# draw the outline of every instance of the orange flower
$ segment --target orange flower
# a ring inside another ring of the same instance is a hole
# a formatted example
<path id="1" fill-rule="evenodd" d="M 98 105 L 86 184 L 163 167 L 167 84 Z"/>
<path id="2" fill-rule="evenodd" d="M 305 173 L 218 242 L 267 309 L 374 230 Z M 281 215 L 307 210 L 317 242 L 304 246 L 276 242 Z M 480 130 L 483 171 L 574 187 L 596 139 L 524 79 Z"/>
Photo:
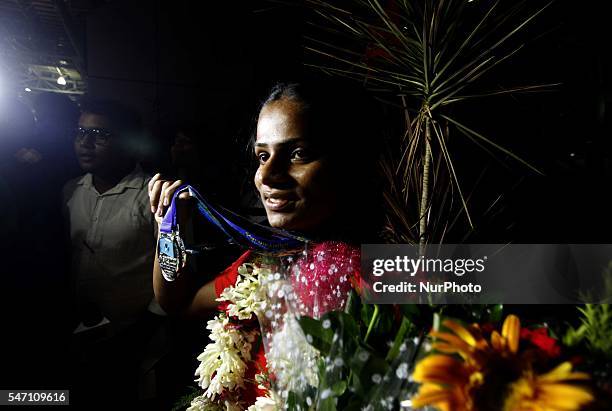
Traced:
<path id="1" fill-rule="evenodd" d="M 510 385 L 508 394 L 505 401 L 503 411 L 510 411 L 518 410 L 525 411 L 558 410 L 576 410 L 594 400 L 591 393 L 579 386 L 568 384 L 568 380 L 586 380 L 590 378 L 586 373 L 572 372 L 572 363 L 564 362 L 548 373 L 541 375 L 535 375 L 531 372 L 526 372 L 521 378 Z"/>
<path id="2" fill-rule="evenodd" d="M 546 374 L 538 375 L 533 370 L 532 357 L 519 355 L 520 321 L 515 315 L 509 315 L 503 323 L 501 334 L 494 330 L 488 342 L 484 337 L 477 325 L 467 328 L 451 320 L 445 320 L 442 325 L 452 332 L 433 331 L 429 334 L 436 339 L 432 347 L 437 353 L 428 356 L 418 363 L 413 374 L 413 379 L 422 384 L 416 396 L 410 402 L 415 409 L 430 405 L 444 411 L 472 411 L 498 409 L 505 411 L 575 411 L 592 401 L 593 397 L 587 389 L 573 383 L 573 381 L 588 379 L 588 374 L 572 372 L 570 362 L 565 362 Z"/>

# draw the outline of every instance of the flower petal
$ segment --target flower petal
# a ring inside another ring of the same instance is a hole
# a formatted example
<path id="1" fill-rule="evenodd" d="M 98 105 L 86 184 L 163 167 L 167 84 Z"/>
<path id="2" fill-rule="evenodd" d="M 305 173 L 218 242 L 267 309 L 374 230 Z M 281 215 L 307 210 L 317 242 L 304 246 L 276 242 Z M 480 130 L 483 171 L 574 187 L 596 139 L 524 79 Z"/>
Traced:
<path id="1" fill-rule="evenodd" d="M 572 372 L 572 364 L 568 361 L 567 361 L 560 364 L 555 368 L 547 373 L 538 377 L 539 382 L 552 382 L 564 380 L 583 380 L 590 379 L 589 375 L 585 373 L 577 372 Z"/>
<path id="2" fill-rule="evenodd" d="M 445 403 L 449 403 L 453 402 L 453 392 L 437 385 L 433 384 L 425 384 L 420 387 L 418 392 L 411 400 L 411 406 L 414 408 L 421 408 L 427 405 Z"/>
<path id="3" fill-rule="evenodd" d="M 518 351 L 520 332 L 520 321 L 518 317 L 514 315 L 508 315 L 505 320 L 503 324 L 502 331 L 502 336 L 506 338 L 507 340 L 509 350 L 513 353 L 515 353 Z"/>
<path id="4" fill-rule="evenodd" d="M 464 341 L 472 347 L 476 346 L 476 341 L 473 335 L 464 327 L 456 322 L 448 320 L 443 321 L 443 325 L 447 328 L 451 330 Z"/>
<path id="5" fill-rule="evenodd" d="M 450 356 L 441 354 L 439 355 L 434 354 L 426 357 L 417 364 L 413 373 L 413 379 L 418 382 L 427 383 L 433 383 L 453 385 L 461 385 L 469 381 L 469 374 L 462 361 Z"/>
<path id="6" fill-rule="evenodd" d="M 590 402 L 594 399 L 593 395 L 585 388 L 568 384 L 552 384 L 539 387 L 539 398 L 540 402 L 549 405 L 549 407 L 553 409 L 572 410 L 578 410 L 581 406 Z"/>
<path id="7" fill-rule="evenodd" d="M 473 347 L 468 344 L 463 340 L 455 335 L 449 333 L 437 332 L 434 331 L 429 334 L 433 337 L 444 341 L 448 343 L 457 347 L 457 349 L 461 350 L 465 352 L 471 352 Z"/>
<path id="8" fill-rule="evenodd" d="M 503 351 L 505 348 L 505 340 L 497 331 L 493 331 L 491 335 L 491 344 L 493 348 L 497 351 Z"/>

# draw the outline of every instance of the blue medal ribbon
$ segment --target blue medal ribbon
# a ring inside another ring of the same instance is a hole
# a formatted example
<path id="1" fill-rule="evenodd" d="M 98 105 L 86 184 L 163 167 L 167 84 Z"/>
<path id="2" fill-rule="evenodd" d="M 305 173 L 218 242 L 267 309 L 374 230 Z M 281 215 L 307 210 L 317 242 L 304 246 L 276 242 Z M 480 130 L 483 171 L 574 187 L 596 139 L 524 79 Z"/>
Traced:
<path id="1" fill-rule="evenodd" d="M 190 185 L 183 185 L 175 192 L 170 205 L 160 225 L 160 232 L 168 234 L 173 233 L 178 233 L 176 200 L 180 194 L 186 191 L 196 200 L 198 212 L 208 221 L 224 233 L 230 241 L 263 254 L 280 254 L 301 249 L 309 242 L 306 238 L 278 229 L 254 223 L 231 211 L 220 207 L 214 207 Z"/>

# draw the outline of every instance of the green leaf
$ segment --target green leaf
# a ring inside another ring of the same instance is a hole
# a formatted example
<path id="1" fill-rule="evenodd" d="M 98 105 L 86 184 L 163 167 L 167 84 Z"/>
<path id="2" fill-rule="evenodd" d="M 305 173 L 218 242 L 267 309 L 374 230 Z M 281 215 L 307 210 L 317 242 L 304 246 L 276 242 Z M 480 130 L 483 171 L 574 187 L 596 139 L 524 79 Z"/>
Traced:
<path id="1" fill-rule="evenodd" d="M 477 32 L 482 26 L 487 19 L 488 19 L 492 12 L 497 6 L 499 2 L 499 0 L 493 4 L 472 31 L 466 38 L 462 44 L 458 47 L 455 53 L 440 70 L 432 81 L 432 87 L 442 76 L 442 75 L 461 53 L 464 52 L 469 43 Z"/>
<path id="2" fill-rule="evenodd" d="M 286 404 L 287 410 L 293 411 L 299 409 L 298 405 L 299 403 L 299 399 L 298 401 L 297 395 L 294 391 L 290 391 L 287 397 L 287 401 Z"/>
<path id="3" fill-rule="evenodd" d="M 533 166 L 510 151 L 487 138 L 473 130 L 453 119 L 445 115 L 440 116 L 456 126 L 462 132 L 471 134 L 473 136 L 478 138 L 487 143 L 525 165 L 539 174 L 544 175 L 543 173 Z"/>
<path id="4" fill-rule="evenodd" d="M 335 397 L 331 396 L 321 400 L 318 403 L 317 410 L 326 411 L 335 411 L 337 410 L 336 406 Z"/>
<path id="5" fill-rule="evenodd" d="M 333 334 L 333 330 L 330 328 L 323 328 L 322 321 L 307 317 L 302 317 L 298 320 L 303 331 L 310 343 L 313 347 L 320 351 L 323 356 L 329 355 L 332 346 Z"/>
<path id="6" fill-rule="evenodd" d="M 488 309 L 490 310 L 489 317 L 489 321 L 492 322 L 496 323 L 501 322 L 501 321 L 503 317 L 503 304 L 495 304 Z"/>
<path id="7" fill-rule="evenodd" d="M 402 322 L 398 331 L 395 337 L 393 345 L 389 351 L 386 357 L 386 362 L 392 363 L 398 355 L 400 351 L 401 344 L 404 343 L 406 335 L 412 327 L 412 323 L 405 317 L 403 317 Z"/>
<path id="8" fill-rule="evenodd" d="M 332 394 L 334 393 L 331 386 L 330 388 L 328 379 L 330 375 L 327 373 L 324 358 L 321 358 L 318 363 L 319 373 L 318 371 L 319 379 L 319 384 L 317 392 L 316 406 L 315 409 L 317 410 L 336 411 L 336 396 Z M 325 394 L 325 398 L 321 397 Z"/>
<path id="9" fill-rule="evenodd" d="M 378 353 L 363 345 L 359 345 L 355 351 L 353 356 L 349 359 L 348 364 L 352 374 L 351 386 L 355 394 L 363 398 L 367 398 L 367 393 L 372 387 L 373 382 L 372 377 L 374 374 L 385 375 L 389 367 L 388 363 Z"/>
<path id="10" fill-rule="evenodd" d="M 343 395 L 346 390 L 347 386 L 347 385 L 346 381 L 342 380 L 343 381 L 338 381 L 334 383 L 332 387 L 332 391 L 336 397 Z"/>
<path id="11" fill-rule="evenodd" d="M 464 196 L 452 161 L 451 156 L 446 146 L 445 139 L 448 136 L 443 135 L 442 130 L 440 130 L 438 125 L 434 123 L 433 125 L 434 133 L 436 136 L 440 145 L 440 150 L 446 163 L 448 169 L 452 177 L 454 184 L 458 191 L 461 202 L 466 214 L 470 227 L 474 227 L 473 226 L 472 220 L 468 210 L 467 203 Z"/>
<path id="12" fill-rule="evenodd" d="M 576 345 L 584 342 L 587 348 L 595 354 L 602 355 L 608 359 L 612 359 L 612 339 L 609 338 L 612 333 L 612 311 L 609 304 L 587 304 L 582 308 L 578 308 L 582 316 L 581 320 L 582 324 L 578 329 L 569 328 L 564 336 L 563 341 L 569 345 Z"/>
<path id="13" fill-rule="evenodd" d="M 372 317 L 374 313 L 374 305 L 372 304 L 362 304 L 361 307 L 361 320 L 363 324 L 365 324 L 366 327 L 370 324 Z"/>

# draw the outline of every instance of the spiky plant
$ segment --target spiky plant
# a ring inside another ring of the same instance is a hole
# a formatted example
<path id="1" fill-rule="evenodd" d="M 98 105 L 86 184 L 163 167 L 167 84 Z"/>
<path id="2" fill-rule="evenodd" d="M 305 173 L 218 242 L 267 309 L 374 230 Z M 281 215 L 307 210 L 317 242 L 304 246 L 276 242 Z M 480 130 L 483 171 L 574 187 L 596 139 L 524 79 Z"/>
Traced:
<path id="1" fill-rule="evenodd" d="M 465 215 L 467 226 L 473 228 L 473 222 L 468 208 L 469 194 L 463 189 L 449 145 L 449 135 L 454 134 L 463 135 L 487 151 L 497 150 L 539 173 L 535 168 L 507 149 L 476 131 L 454 115 L 449 109 L 456 105 L 478 98 L 513 93 L 540 90 L 553 85 L 525 86 L 477 92 L 479 80 L 494 68 L 507 61 L 524 46 L 518 36 L 550 3 L 532 12 L 526 12 L 526 2 L 517 2 L 485 1 L 472 2 L 467 0 L 364 0 L 342 1 L 305 0 L 307 7 L 315 12 L 306 39 L 306 50 L 311 57 L 308 65 L 329 73 L 359 80 L 381 98 L 400 108 L 404 116 L 404 132 L 398 144 L 390 147 L 382 163 L 382 170 L 387 182 L 385 196 L 387 215 L 387 239 L 396 242 L 442 242 L 447 231 L 460 215 Z"/>
<path id="2" fill-rule="evenodd" d="M 609 359 L 612 359 L 612 340 L 609 335 L 612 335 L 612 308 L 609 303 L 612 296 L 612 261 L 610 261 L 604 271 L 602 276 L 603 282 L 603 291 L 595 292 L 596 298 L 592 295 L 583 295 L 584 301 L 597 301 L 597 304 L 586 304 L 582 307 L 579 307 L 581 325 L 577 328 L 569 326 L 563 339 L 564 345 L 573 346 L 586 342 L 587 347 L 592 351 L 602 355 Z"/>

